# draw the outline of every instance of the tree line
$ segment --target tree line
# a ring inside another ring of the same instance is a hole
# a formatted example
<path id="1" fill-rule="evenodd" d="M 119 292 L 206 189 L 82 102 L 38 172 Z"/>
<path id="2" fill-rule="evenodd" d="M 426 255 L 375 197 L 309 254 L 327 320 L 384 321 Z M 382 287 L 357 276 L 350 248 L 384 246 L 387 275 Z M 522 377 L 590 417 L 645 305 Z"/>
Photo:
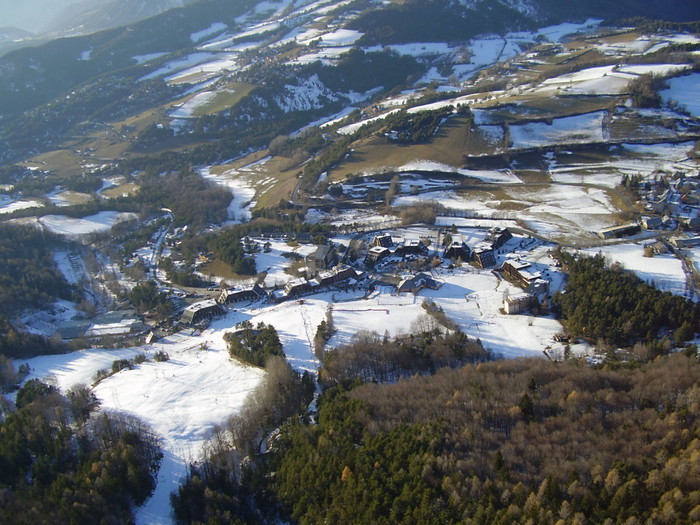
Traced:
<path id="1" fill-rule="evenodd" d="M 79 301 L 82 295 L 80 289 L 69 284 L 58 268 L 52 254 L 52 248 L 59 246 L 59 239 L 51 234 L 34 228 L 13 226 L 8 224 L 0 224 L 0 353 L 11 358 L 27 358 L 42 354 L 59 353 L 66 351 L 66 346 L 34 334 L 24 333 L 16 328 L 10 323 L 9 318 L 18 316 L 26 308 L 44 308 L 58 299 Z"/>
<path id="2" fill-rule="evenodd" d="M 428 331 L 399 336 L 392 339 L 372 332 L 363 332 L 356 335 L 351 343 L 323 353 L 322 359 L 323 365 L 319 372 L 319 379 L 322 385 L 329 386 L 349 380 L 359 379 L 365 382 L 382 382 L 393 381 L 416 374 L 431 374 L 443 367 L 458 367 L 468 363 L 477 363 L 492 360 L 496 356 L 489 350 L 485 349 L 479 339 L 474 339 L 459 331 L 443 334 L 440 328 L 436 327 Z"/>

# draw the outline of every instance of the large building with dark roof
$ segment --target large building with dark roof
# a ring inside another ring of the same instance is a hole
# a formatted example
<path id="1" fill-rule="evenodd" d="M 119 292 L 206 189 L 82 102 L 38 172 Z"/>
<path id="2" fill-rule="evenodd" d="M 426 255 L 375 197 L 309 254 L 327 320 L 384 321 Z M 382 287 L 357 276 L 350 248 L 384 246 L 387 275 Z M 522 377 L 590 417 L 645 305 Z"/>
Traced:
<path id="1" fill-rule="evenodd" d="M 245 301 L 254 301 L 265 298 L 268 294 L 257 284 L 243 288 L 233 288 L 222 291 L 217 301 L 221 304 L 230 304 Z"/>
<path id="2" fill-rule="evenodd" d="M 186 308 L 185 309 L 181 317 L 181 323 L 189 325 L 194 325 L 205 319 L 208 319 L 224 313 L 224 311 L 220 304 L 219 305 L 215 299 L 210 299 L 194 303 Z"/>

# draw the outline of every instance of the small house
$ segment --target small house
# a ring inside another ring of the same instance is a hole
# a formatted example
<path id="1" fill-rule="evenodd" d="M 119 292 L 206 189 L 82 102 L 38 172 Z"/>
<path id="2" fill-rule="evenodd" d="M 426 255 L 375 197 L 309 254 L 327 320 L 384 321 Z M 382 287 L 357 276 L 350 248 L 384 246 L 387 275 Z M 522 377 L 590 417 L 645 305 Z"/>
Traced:
<path id="1" fill-rule="evenodd" d="M 616 226 L 612 227 L 601 230 L 596 234 L 602 239 L 606 239 L 620 238 L 626 236 L 633 235 L 640 232 L 641 229 L 639 225 L 635 223 L 625 224 L 627 225 Z"/>
<path id="2" fill-rule="evenodd" d="M 495 227 L 490 229 L 488 234 L 485 239 L 485 242 L 491 243 L 493 250 L 497 250 L 503 246 L 507 241 L 514 237 L 508 228 Z"/>
<path id="3" fill-rule="evenodd" d="M 698 246 L 700 246 L 700 236 L 682 236 L 680 237 L 676 237 L 671 239 L 671 243 L 677 248 L 681 249 L 684 248 L 688 248 Z"/>
<path id="4" fill-rule="evenodd" d="M 662 228 L 663 224 L 663 219 L 659 217 L 643 217 L 641 221 L 643 227 L 647 230 L 654 230 Z"/>
<path id="5" fill-rule="evenodd" d="M 501 272 L 509 277 L 512 281 L 519 281 L 521 278 L 521 271 L 526 269 L 530 267 L 530 263 L 514 259 L 508 259 L 503 263 L 501 268 Z"/>
<path id="6" fill-rule="evenodd" d="M 429 275 L 425 273 L 420 273 L 412 277 L 408 278 L 402 280 L 397 287 L 397 291 L 400 293 L 417 293 L 424 288 L 432 289 L 434 290 L 439 288 L 442 284 L 441 282 L 435 280 Z"/>
<path id="7" fill-rule="evenodd" d="M 427 252 L 427 247 L 420 240 L 416 239 L 410 239 L 406 240 L 402 243 L 396 248 L 395 253 L 402 256 L 412 255 L 416 255 Z"/>
<path id="8" fill-rule="evenodd" d="M 339 265 L 331 270 L 318 273 L 318 280 L 319 286 L 328 286 L 353 279 L 357 279 L 357 272 L 351 267 L 343 265 Z"/>
<path id="9" fill-rule="evenodd" d="M 477 246 L 473 253 L 473 260 L 476 265 L 481 268 L 487 268 L 496 265 L 496 261 L 495 254 L 493 250 L 490 246 L 486 245 L 487 246 Z"/>
<path id="10" fill-rule="evenodd" d="M 321 270 L 331 268 L 336 265 L 338 261 L 337 257 L 337 253 L 334 246 L 320 245 L 307 261 L 307 265 L 314 269 Z"/>
<path id="11" fill-rule="evenodd" d="M 382 259 L 391 255 L 390 249 L 383 247 L 379 246 L 375 246 L 370 248 L 365 259 L 365 265 L 371 266 L 375 264 Z"/>
<path id="12" fill-rule="evenodd" d="M 522 313 L 524 311 L 531 305 L 532 300 L 532 296 L 527 293 L 520 293 L 513 295 L 509 295 L 505 298 L 504 303 L 504 309 L 506 313 L 510 315 Z"/>
<path id="13" fill-rule="evenodd" d="M 463 261 L 468 261 L 471 257 L 471 251 L 469 247 L 466 243 L 462 242 L 453 242 L 444 249 L 443 255 L 443 259 L 451 259 L 455 260 L 460 259 Z"/>
<path id="14" fill-rule="evenodd" d="M 538 294 L 547 292 L 549 288 L 549 281 L 543 279 L 541 273 L 534 270 L 529 263 L 513 259 L 509 259 L 502 264 L 501 272 L 522 288 L 530 293 L 534 293 Z"/>

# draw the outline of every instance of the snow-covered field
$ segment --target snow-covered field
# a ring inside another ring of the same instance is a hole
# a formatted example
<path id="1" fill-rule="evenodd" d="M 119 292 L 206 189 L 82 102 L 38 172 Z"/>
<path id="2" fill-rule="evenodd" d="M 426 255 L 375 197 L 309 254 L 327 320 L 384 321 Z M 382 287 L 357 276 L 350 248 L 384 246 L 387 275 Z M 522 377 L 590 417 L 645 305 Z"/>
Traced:
<path id="1" fill-rule="evenodd" d="M 80 218 L 75 218 L 58 215 L 46 215 L 39 218 L 38 221 L 42 226 L 55 233 L 71 237 L 77 237 L 90 234 L 109 231 L 114 225 L 123 222 L 137 219 L 137 215 L 133 213 L 125 213 L 113 211 L 103 211 L 91 216 Z"/>
<path id="2" fill-rule="evenodd" d="M 178 71 L 206 62 L 214 56 L 210 53 L 202 52 L 197 52 L 176 60 L 170 61 L 160 68 L 146 75 L 140 79 L 141 81 L 155 78 L 166 75 L 173 74 Z"/>
<path id="3" fill-rule="evenodd" d="M 113 360 L 132 359 L 140 352 L 150 357 L 157 351 L 166 351 L 171 359 L 166 362 L 147 361 L 129 370 L 124 370 L 100 382 L 94 389 L 103 409 L 120 411 L 137 416 L 150 424 L 162 438 L 165 453 L 155 493 L 137 512 L 137 524 L 171 523 L 168 494 L 177 488 L 189 462 L 200 458 L 202 448 L 212 428 L 240 410 L 247 396 L 258 384 L 264 372 L 257 368 L 243 365 L 229 358 L 222 334 L 233 326 L 230 322 L 221 321 L 202 336 L 175 335 L 149 346 L 116 350 L 93 349 L 64 355 L 39 357 L 27 361 L 32 370 L 31 376 L 52 381 L 64 391 L 76 384 L 91 384 L 96 371 L 110 368 Z"/>
<path id="4" fill-rule="evenodd" d="M 626 243 L 584 250 L 581 252 L 591 255 L 601 253 L 612 262 L 620 263 L 624 268 L 633 272 L 641 279 L 649 284 L 653 284 L 659 289 L 683 296 L 686 292 L 686 277 L 680 260 L 671 254 L 660 254 L 653 257 L 644 257 L 643 245 Z"/>
<path id="5" fill-rule="evenodd" d="M 571 73 L 547 79 L 534 89 L 535 92 L 580 95 L 614 95 L 624 92 L 629 82 L 640 75 L 647 74 L 653 74 L 661 76 L 666 76 L 692 67 L 688 64 L 636 64 L 634 65 L 624 65 L 619 67 L 614 65 L 601 66 L 584 69 Z"/>
<path id="6" fill-rule="evenodd" d="M 428 201 L 438 202 L 448 209 L 457 210 L 474 217 L 520 219 L 526 222 L 536 232 L 545 235 L 554 234 L 593 237 L 593 232 L 616 224 L 614 215 L 616 210 L 607 193 L 602 189 L 578 186 L 539 185 L 533 186 L 522 185 L 503 189 L 500 197 L 496 198 L 489 192 L 482 191 L 472 192 L 458 192 L 451 190 L 445 190 L 423 193 L 419 195 L 403 195 L 395 198 L 393 202 L 394 206 L 409 206 Z"/>
<path id="7" fill-rule="evenodd" d="M 689 159 L 688 154 L 693 149 L 693 141 L 684 143 L 647 145 L 641 144 L 626 144 L 616 147 L 604 160 L 596 161 L 569 160 L 565 150 L 558 152 L 555 159 L 554 154 L 550 154 L 549 173 L 553 181 L 561 183 L 583 183 L 612 187 L 618 185 L 623 174 L 632 175 L 641 175 L 645 178 L 649 179 L 660 173 L 674 173 L 679 170 L 690 174 L 697 170 L 697 164 Z"/>
<path id="8" fill-rule="evenodd" d="M 15 200 L 6 195 L 0 195 L 0 214 L 4 214 L 11 213 L 17 210 L 30 208 L 43 207 L 43 203 L 37 200 L 24 199 L 20 200 Z"/>
<path id="9" fill-rule="evenodd" d="M 510 125 L 510 137 L 513 149 L 524 149 L 537 147 L 576 143 L 603 142 L 603 120 L 606 113 L 601 111 L 575 116 L 554 119 L 551 124 L 540 122 Z"/>
<path id="10" fill-rule="evenodd" d="M 660 92 L 666 101 L 673 100 L 684 106 L 693 116 L 700 116 L 700 83 L 700 73 L 694 73 L 694 74 L 678 77 L 668 80 L 669 88 Z"/>

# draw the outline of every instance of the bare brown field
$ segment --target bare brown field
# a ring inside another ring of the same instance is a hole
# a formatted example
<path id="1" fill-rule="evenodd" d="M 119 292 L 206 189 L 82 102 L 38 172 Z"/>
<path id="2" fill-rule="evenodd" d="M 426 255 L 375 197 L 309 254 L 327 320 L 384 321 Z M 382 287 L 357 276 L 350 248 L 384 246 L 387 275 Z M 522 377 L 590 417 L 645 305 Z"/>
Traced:
<path id="1" fill-rule="evenodd" d="M 121 197 L 126 195 L 131 196 L 136 195 L 140 188 L 137 184 L 131 183 L 127 183 L 116 187 L 110 188 L 102 192 L 102 195 L 108 198 L 116 198 Z"/>
<path id="2" fill-rule="evenodd" d="M 63 200 L 71 205 L 76 205 L 85 204 L 93 200 L 93 196 L 89 194 L 79 192 L 69 191 L 65 191 L 57 195 Z"/>
<path id="3" fill-rule="evenodd" d="M 616 101 L 614 99 L 603 97 L 562 97 L 540 96 L 534 96 L 520 101 L 522 104 L 540 111 L 542 116 L 551 117 L 561 117 L 573 114 L 580 114 L 613 109 Z"/>
<path id="4" fill-rule="evenodd" d="M 228 163 L 210 167 L 211 173 L 222 176 L 233 170 L 238 170 L 238 173 L 230 176 L 239 178 L 256 190 L 255 197 L 256 202 L 255 209 L 260 209 L 277 205 L 282 200 L 289 200 L 298 182 L 297 175 L 301 168 L 297 164 L 292 165 L 290 159 L 282 157 L 272 157 L 263 164 L 248 168 L 250 166 L 270 155 L 268 150 L 261 150 L 245 156 Z"/>
<path id="5" fill-rule="evenodd" d="M 252 84 L 235 82 L 217 90 L 215 98 L 209 102 L 204 104 L 196 109 L 193 113 L 194 117 L 218 113 L 234 106 L 250 93 L 254 87 Z"/>
<path id="6" fill-rule="evenodd" d="M 427 144 L 401 145 L 389 142 L 385 137 L 374 137 L 357 142 L 347 159 L 329 173 L 329 181 L 341 181 L 351 174 L 367 172 L 374 172 L 399 167 L 410 162 L 423 160 L 443 163 L 449 166 L 458 167 L 462 166 L 470 133 L 467 127 L 468 120 L 464 117 L 455 117 L 442 126 L 433 139 Z"/>
<path id="7" fill-rule="evenodd" d="M 216 259 L 199 267 L 199 271 L 203 274 L 209 277 L 217 277 L 235 280 L 246 280 L 251 278 L 251 276 L 244 276 L 234 273 L 230 266 L 222 261 L 217 259 Z"/>
<path id="8" fill-rule="evenodd" d="M 60 149 L 41 154 L 28 160 L 24 165 L 31 166 L 36 166 L 41 169 L 51 171 L 61 177 L 68 177 L 73 175 L 80 174 L 84 171 L 81 165 L 82 156 L 71 149 Z"/>
<path id="9" fill-rule="evenodd" d="M 518 170 L 513 172 L 517 177 L 525 183 L 551 183 L 552 181 L 550 176 L 545 171 L 539 170 Z"/>

